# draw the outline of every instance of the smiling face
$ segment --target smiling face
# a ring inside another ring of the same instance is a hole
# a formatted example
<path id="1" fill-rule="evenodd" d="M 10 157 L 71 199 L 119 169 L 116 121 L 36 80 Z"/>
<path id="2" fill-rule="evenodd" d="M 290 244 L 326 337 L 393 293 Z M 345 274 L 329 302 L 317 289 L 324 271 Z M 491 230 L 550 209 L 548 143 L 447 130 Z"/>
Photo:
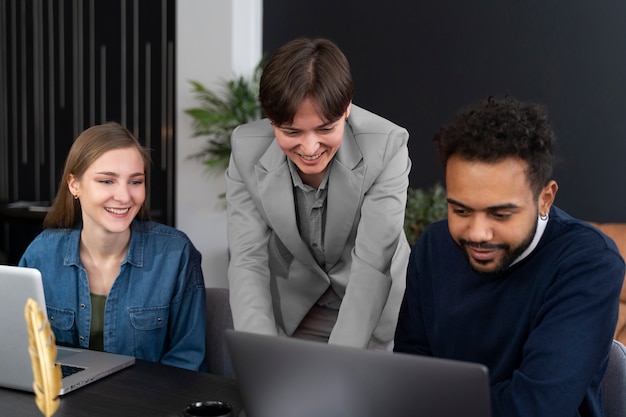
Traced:
<path id="1" fill-rule="evenodd" d="M 68 181 L 69 190 L 72 194 L 79 197 L 82 214 L 84 231 L 98 229 L 108 233 L 119 233 L 128 231 L 130 224 L 141 208 L 146 198 L 145 175 L 144 161 L 138 149 L 134 147 L 115 149 L 105 152 L 91 164 L 79 179 L 70 174 Z"/>
<path id="2" fill-rule="evenodd" d="M 304 183 L 317 188 L 323 179 L 325 171 L 341 144 L 343 137 L 345 124 L 344 119 L 348 117 L 350 106 L 346 109 L 345 117 L 332 121 L 323 120 L 320 116 L 316 104 L 308 98 L 303 101 L 295 115 L 291 124 L 285 124 L 278 126 L 274 126 L 274 131 L 277 142 L 282 150 L 295 164 Z"/>
<path id="3" fill-rule="evenodd" d="M 528 182 L 526 173 L 527 163 L 520 158 L 510 157 L 495 163 L 468 161 L 454 155 L 448 159 L 446 166 L 446 187 L 448 203 L 448 220 L 450 235 L 463 250 L 472 268 L 482 274 L 496 274 L 505 270 L 530 244 L 535 234 L 538 214 L 547 215 L 554 200 L 558 186 L 552 180 L 541 191 L 537 200 Z"/>

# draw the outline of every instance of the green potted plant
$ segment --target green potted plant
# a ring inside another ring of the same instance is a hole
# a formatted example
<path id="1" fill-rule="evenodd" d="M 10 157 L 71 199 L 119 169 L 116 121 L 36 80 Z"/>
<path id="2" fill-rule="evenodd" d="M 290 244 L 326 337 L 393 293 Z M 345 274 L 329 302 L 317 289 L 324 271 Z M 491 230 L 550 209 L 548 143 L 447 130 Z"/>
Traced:
<path id="1" fill-rule="evenodd" d="M 428 188 L 408 188 L 405 216 L 404 227 L 407 239 L 412 247 L 413 245 L 426 226 L 431 223 L 447 217 L 447 204 L 445 188 L 439 182 Z"/>
<path id="2" fill-rule="evenodd" d="M 205 146 L 198 152 L 188 157 L 197 160 L 204 164 L 208 171 L 221 173 L 227 168 L 231 151 L 230 138 L 232 132 L 237 126 L 262 118 L 262 113 L 258 99 L 258 86 L 262 70 L 260 62 L 250 78 L 239 76 L 231 80 L 225 81 L 221 84 L 221 89 L 216 91 L 209 89 L 198 81 L 190 81 L 193 88 L 194 95 L 198 102 L 198 106 L 184 110 L 193 119 L 192 123 L 193 137 L 206 137 Z"/>

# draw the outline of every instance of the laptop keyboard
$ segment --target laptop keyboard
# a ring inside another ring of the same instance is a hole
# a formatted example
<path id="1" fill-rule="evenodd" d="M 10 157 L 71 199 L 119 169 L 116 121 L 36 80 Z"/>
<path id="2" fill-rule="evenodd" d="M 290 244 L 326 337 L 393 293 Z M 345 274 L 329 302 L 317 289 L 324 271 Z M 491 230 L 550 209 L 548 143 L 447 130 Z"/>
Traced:
<path id="1" fill-rule="evenodd" d="M 72 375 L 86 369 L 86 368 L 74 366 L 69 365 L 61 364 L 62 378 Z"/>

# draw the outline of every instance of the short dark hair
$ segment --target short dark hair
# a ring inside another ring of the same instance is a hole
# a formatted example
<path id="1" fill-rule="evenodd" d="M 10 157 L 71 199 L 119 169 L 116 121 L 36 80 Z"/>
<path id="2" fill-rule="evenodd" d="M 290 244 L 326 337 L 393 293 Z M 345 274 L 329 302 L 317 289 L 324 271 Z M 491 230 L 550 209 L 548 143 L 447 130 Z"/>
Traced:
<path id="1" fill-rule="evenodd" d="M 264 69 L 260 80 L 259 99 L 264 114 L 277 125 L 291 123 L 301 103 L 308 98 L 314 99 L 319 106 L 319 112 L 328 121 L 334 121 L 342 117 L 352 99 L 354 87 L 348 60 L 335 43 L 329 40 L 320 39 L 297 38 L 282 46 L 271 56 Z"/>
<path id="2" fill-rule="evenodd" d="M 494 163 L 508 157 L 518 157 L 528 163 L 527 178 L 536 197 L 552 177 L 554 157 L 553 148 L 555 136 L 547 116 L 547 111 L 544 106 L 532 103 L 523 103 L 509 96 L 499 99 L 491 97 L 473 106 L 458 113 L 450 124 L 441 128 L 434 138 L 441 160 L 445 166 L 451 156 L 456 155 L 465 160 Z"/>

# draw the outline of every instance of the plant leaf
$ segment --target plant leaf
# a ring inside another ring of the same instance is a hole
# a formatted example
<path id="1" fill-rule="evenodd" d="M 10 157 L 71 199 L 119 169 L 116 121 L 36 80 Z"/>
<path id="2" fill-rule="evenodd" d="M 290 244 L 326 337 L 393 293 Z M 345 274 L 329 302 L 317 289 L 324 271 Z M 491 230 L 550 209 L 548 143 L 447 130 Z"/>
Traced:
<path id="1" fill-rule="evenodd" d="M 407 194 L 407 200 L 405 214 L 404 227 L 408 242 L 412 246 L 415 242 L 426 226 L 433 222 L 447 217 L 447 207 L 446 192 L 444 187 L 439 183 L 437 183 L 429 188 L 409 188 Z"/>
<path id="2" fill-rule="evenodd" d="M 33 299 L 29 298 L 26 303 L 24 312 L 29 335 L 29 352 L 31 359 L 34 378 L 33 386 L 36 404 L 45 417 L 50 417 L 55 413 L 59 406 L 60 401 L 59 397 L 59 393 L 61 389 L 61 367 L 55 364 L 57 353 L 54 334 L 51 330 L 49 322 L 39 306 Z"/>
<path id="3" fill-rule="evenodd" d="M 233 130 L 238 126 L 262 118 L 262 112 L 258 98 L 259 83 L 262 72 L 262 60 L 255 69 L 251 77 L 247 78 L 242 76 L 235 77 L 231 80 L 223 81 L 215 91 L 208 88 L 198 81 L 189 80 L 198 106 L 183 111 L 192 118 L 193 137 L 204 137 L 206 142 L 200 151 L 187 157 L 199 161 L 205 165 L 210 172 L 221 173 L 227 168 L 231 151 L 230 138 Z"/>

